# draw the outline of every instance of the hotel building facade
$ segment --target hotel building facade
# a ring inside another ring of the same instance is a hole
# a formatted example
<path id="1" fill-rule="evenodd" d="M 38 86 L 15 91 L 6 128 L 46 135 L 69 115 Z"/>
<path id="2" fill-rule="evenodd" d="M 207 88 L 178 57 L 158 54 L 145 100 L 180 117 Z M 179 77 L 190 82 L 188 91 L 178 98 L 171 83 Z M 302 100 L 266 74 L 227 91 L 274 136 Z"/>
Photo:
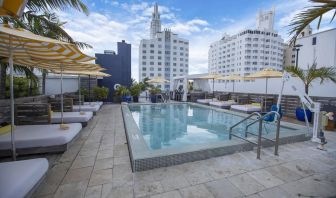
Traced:
<path id="1" fill-rule="evenodd" d="M 175 34 L 168 29 L 161 31 L 161 26 L 160 15 L 158 11 L 158 6 L 159 5 L 155 4 L 153 13 L 152 18 L 150 30 L 150 39 L 145 39 L 141 40 L 139 48 L 139 81 L 141 81 L 145 78 L 150 78 L 159 77 L 163 78 L 172 82 L 173 78 L 178 76 L 182 76 L 188 74 L 189 68 L 189 41 L 185 39 L 179 38 L 177 34 Z M 166 83 L 157 85 L 163 90 L 170 90 L 170 83 Z"/>
<path id="2" fill-rule="evenodd" d="M 226 34 L 218 41 L 211 44 L 208 54 L 208 67 L 209 73 L 218 73 L 224 76 L 232 74 L 238 74 L 242 76 L 245 76 L 265 68 L 272 68 L 279 71 L 283 69 L 284 57 L 284 42 L 280 35 L 274 30 L 274 10 L 266 12 L 260 11 L 256 19 L 257 29 L 247 29 L 238 33 L 238 34 L 230 36 Z"/>

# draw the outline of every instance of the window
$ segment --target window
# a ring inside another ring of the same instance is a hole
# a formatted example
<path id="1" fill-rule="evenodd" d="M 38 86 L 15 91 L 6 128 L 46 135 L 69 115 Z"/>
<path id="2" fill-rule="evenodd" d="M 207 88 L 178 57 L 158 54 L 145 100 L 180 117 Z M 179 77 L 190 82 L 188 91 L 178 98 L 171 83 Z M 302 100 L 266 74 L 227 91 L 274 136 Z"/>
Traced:
<path id="1" fill-rule="evenodd" d="M 162 38 L 158 38 L 158 41 L 162 41 Z"/>
<path id="2" fill-rule="evenodd" d="M 146 68 L 144 67 L 143 66 L 142 71 L 146 71 Z"/>
<path id="3" fill-rule="evenodd" d="M 158 71 L 162 71 L 162 68 L 158 68 Z"/>
<path id="4" fill-rule="evenodd" d="M 146 56 L 141 57 L 144 59 L 146 59 Z"/>
<path id="5" fill-rule="evenodd" d="M 154 65 L 154 62 L 150 62 L 150 65 Z"/>
<path id="6" fill-rule="evenodd" d="M 150 47 L 153 48 L 154 48 L 154 44 L 150 44 Z"/>
<path id="7" fill-rule="evenodd" d="M 154 50 L 150 50 L 150 53 L 154 53 Z"/>
<path id="8" fill-rule="evenodd" d="M 150 59 L 154 59 L 154 56 L 150 56 Z"/>
<path id="9" fill-rule="evenodd" d="M 162 51 L 158 51 L 158 54 L 162 54 Z"/>
<path id="10" fill-rule="evenodd" d="M 144 47 L 146 47 L 146 44 L 141 45 Z"/>
<path id="11" fill-rule="evenodd" d="M 141 51 L 144 53 L 146 53 L 146 50 Z"/>
<path id="12" fill-rule="evenodd" d="M 144 77 L 146 77 L 146 74 L 144 73 L 141 75 Z"/>
<path id="13" fill-rule="evenodd" d="M 150 67 L 150 71 L 154 71 L 154 68 L 152 67 Z"/>
<path id="14" fill-rule="evenodd" d="M 312 45 L 316 45 L 316 37 L 313 37 L 312 40 Z"/>
<path id="15" fill-rule="evenodd" d="M 146 65 L 146 62 L 142 62 L 142 65 Z"/>
<path id="16" fill-rule="evenodd" d="M 161 62 L 158 62 L 158 65 L 161 65 Z"/>

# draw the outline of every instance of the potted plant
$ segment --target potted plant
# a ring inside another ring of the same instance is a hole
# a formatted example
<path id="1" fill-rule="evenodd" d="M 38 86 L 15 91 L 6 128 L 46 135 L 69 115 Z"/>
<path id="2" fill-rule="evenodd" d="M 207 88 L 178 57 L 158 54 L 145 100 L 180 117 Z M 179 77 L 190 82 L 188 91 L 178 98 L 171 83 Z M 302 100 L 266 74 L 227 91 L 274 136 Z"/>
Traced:
<path id="1" fill-rule="evenodd" d="M 97 86 L 93 88 L 93 93 L 95 97 L 98 101 L 102 101 L 107 99 L 109 91 L 109 88 L 102 86 L 104 87 L 99 87 Z"/>
<path id="2" fill-rule="evenodd" d="M 308 96 L 309 92 L 309 88 L 314 80 L 320 79 L 320 84 L 323 84 L 325 81 L 330 80 L 336 83 L 336 68 L 334 67 L 323 67 L 317 68 L 316 62 L 315 64 L 314 62 L 310 68 L 309 65 L 307 70 L 306 70 L 293 66 L 286 67 L 285 70 L 290 73 L 299 78 L 303 83 L 305 88 L 305 92 Z M 304 110 L 306 111 L 308 121 L 311 122 L 312 116 L 312 112 L 308 109 L 303 109 L 302 107 L 298 107 L 296 110 L 296 115 L 297 119 L 301 121 L 305 121 L 305 117 Z"/>
<path id="3" fill-rule="evenodd" d="M 133 100 L 133 102 L 138 102 L 139 100 L 139 96 L 141 92 L 142 87 L 141 86 L 141 85 L 137 83 L 133 83 L 133 85 L 129 88 L 131 96 L 132 96 Z"/>
<path id="4" fill-rule="evenodd" d="M 120 97 L 122 102 L 130 102 L 131 100 L 130 91 L 126 88 L 128 87 L 123 86 L 119 86 L 115 91 L 115 95 Z"/>
<path id="5" fill-rule="evenodd" d="M 157 97 L 155 96 L 160 93 L 161 93 L 161 89 L 157 87 L 153 87 L 149 90 L 150 94 L 151 102 L 154 103 L 158 102 L 156 100 Z"/>

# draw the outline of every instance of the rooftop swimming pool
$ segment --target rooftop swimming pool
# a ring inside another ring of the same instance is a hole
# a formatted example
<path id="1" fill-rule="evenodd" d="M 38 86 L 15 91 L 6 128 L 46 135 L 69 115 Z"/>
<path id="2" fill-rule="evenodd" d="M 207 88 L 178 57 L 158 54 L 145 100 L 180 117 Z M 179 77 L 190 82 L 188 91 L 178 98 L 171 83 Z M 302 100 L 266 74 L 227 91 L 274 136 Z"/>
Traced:
<path id="1" fill-rule="evenodd" d="M 252 150 L 254 145 L 238 138 L 229 139 L 229 128 L 236 123 L 248 115 L 230 111 L 193 103 L 164 103 L 162 104 L 136 104 L 122 105 L 125 126 L 127 134 L 129 148 L 132 161 L 133 170 L 137 171 L 166 166 L 218 156 L 245 150 Z M 283 143 L 306 140 L 308 136 L 302 126 L 282 122 L 280 130 L 280 142 Z M 275 136 L 276 125 L 272 124 L 264 124 L 262 132 L 264 136 L 273 139 Z M 237 135 L 243 136 L 247 124 L 253 119 L 244 122 L 234 129 L 233 133 Z M 250 127 L 249 132 L 257 134 L 258 127 L 257 123 Z"/>

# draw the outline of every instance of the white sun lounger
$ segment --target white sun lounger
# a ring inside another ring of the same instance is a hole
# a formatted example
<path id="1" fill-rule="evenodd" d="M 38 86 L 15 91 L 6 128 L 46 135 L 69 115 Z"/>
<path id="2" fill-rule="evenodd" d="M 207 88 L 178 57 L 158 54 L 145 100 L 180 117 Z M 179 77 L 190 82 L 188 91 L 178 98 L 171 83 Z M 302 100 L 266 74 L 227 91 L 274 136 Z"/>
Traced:
<path id="1" fill-rule="evenodd" d="M 261 108 L 262 107 L 258 106 L 248 104 L 246 105 L 231 105 L 231 110 L 237 111 L 240 112 L 246 113 L 261 112 Z"/>
<path id="2" fill-rule="evenodd" d="M 210 101 L 209 104 L 211 106 L 218 107 L 224 109 L 230 109 L 231 105 L 233 105 L 237 104 L 236 102 L 232 101 Z"/>
<path id="3" fill-rule="evenodd" d="M 100 105 L 92 103 L 92 104 L 85 105 L 81 105 L 79 109 L 79 105 L 73 105 L 73 111 L 76 112 L 83 111 L 85 112 L 90 111 L 95 113 L 100 109 Z"/>
<path id="4" fill-rule="evenodd" d="M 25 160 L 0 163 L 0 198 L 15 198 L 30 197 L 45 177 L 49 165 L 47 159 L 43 158 L 39 158 L 35 159 Z"/>
<path id="5" fill-rule="evenodd" d="M 83 103 L 84 105 L 97 104 L 100 106 L 104 105 L 103 104 L 103 102 L 101 101 L 95 101 L 91 102 L 85 102 Z"/>
<path id="6" fill-rule="evenodd" d="M 17 153 L 20 154 L 48 153 L 51 152 L 62 152 L 66 151 L 69 145 L 77 136 L 81 130 L 82 126 L 80 123 L 73 123 L 67 124 L 69 127 L 69 129 L 65 130 L 60 129 L 60 124 L 42 125 L 20 125 L 15 127 L 15 144 L 17 149 Z M 11 154 L 11 133 L 0 135 L 0 156 L 7 156 Z"/>
<path id="7" fill-rule="evenodd" d="M 79 113 L 81 112 L 63 112 L 63 122 L 66 123 L 82 123 L 82 126 L 86 126 L 88 121 L 93 117 L 93 112 L 87 111 L 88 112 L 83 112 L 84 114 Z M 61 123 L 61 112 L 53 112 L 51 118 L 51 123 L 56 124 Z"/>
<path id="8" fill-rule="evenodd" d="M 209 102 L 214 101 L 219 101 L 215 98 L 213 99 L 197 99 L 197 103 L 209 105 Z"/>

